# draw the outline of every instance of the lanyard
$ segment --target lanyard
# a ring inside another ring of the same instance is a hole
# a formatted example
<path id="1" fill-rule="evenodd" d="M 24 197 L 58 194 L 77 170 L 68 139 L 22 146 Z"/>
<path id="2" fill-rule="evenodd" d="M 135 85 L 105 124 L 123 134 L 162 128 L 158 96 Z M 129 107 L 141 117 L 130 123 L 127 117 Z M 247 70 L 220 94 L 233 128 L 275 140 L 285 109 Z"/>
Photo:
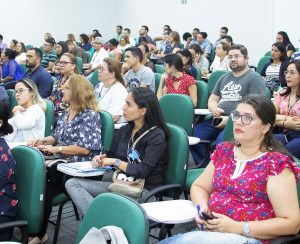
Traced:
<path id="1" fill-rule="evenodd" d="M 287 116 L 289 116 L 291 110 L 294 105 L 298 102 L 299 98 L 297 98 L 295 102 L 291 105 L 290 103 L 290 99 L 291 95 L 289 95 L 288 103 L 288 107 Z"/>
<path id="2" fill-rule="evenodd" d="M 103 97 L 101 94 L 104 87 L 104 86 L 103 84 L 99 93 L 99 101 L 102 100 L 109 91 L 111 88 L 116 82 L 117 81 L 114 81 L 111 86 L 107 89 L 103 95 Z"/>

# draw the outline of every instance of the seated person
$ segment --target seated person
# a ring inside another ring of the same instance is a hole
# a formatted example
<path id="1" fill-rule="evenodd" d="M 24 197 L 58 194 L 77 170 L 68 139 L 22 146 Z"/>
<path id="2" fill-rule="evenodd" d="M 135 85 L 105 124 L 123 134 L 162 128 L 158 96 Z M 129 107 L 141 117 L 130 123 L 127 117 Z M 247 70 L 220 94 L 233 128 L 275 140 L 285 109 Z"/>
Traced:
<path id="1" fill-rule="evenodd" d="M 42 65 L 47 71 L 51 72 L 54 64 L 57 58 L 56 52 L 54 50 L 55 41 L 53 38 L 49 38 L 47 39 L 46 39 L 44 44 L 43 47 L 43 54 L 41 63 Z"/>
<path id="2" fill-rule="evenodd" d="M 15 58 L 17 54 L 16 51 L 15 51 L 8 48 L 2 51 L 1 56 L 2 61 L 3 59 L 2 68 L 2 77 L 0 81 L 0 85 L 4 86 L 6 90 L 7 89 L 14 89 L 16 82 L 22 78 L 24 74 L 22 69 L 20 65 L 16 62 Z"/>
<path id="3" fill-rule="evenodd" d="M 7 142 L 25 142 L 37 139 L 40 139 L 44 137 L 45 129 L 45 117 L 46 105 L 40 96 L 38 92 L 37 88 L 35 84 L 32 80 L 28 79 L 22 79 L 17 82 L 15 89 L 15 96 L 19 106 L 15 106 L 12 111 L 14 116 L 8 122 L 13 126 L 14 132 L 6 137 Z"/>
<path id="4" fill-rule="evenodd" d="M 66 42 L 68 47 L 69 53 L 72 53 L 75 57 L 79 57 L 82 58 L 83 65 L 84 64 L 88 63 L 87 62 L 87 56 L 84 50 L 76 45 L 77 44 L 72 41 L 69 40 Z"/>
<path id="5" fill-rule="evenodd" d="M 183 71 L 183 64 L 182 60 L 179 55 L 175 54 L 168 54 L 165 59 L 165 73 L 162 75 L 157 93 L 158 100 L 164 95 L 167 94 L 177 93 L 175 94 L 184 94 L 190 96 L 195 108 L 197 105 L 197 88 L 195 79 L 191 76 L 187 74 Z"/>
<path id="6" fill-rule="evenodd" d="M 93 47 L 92 46 L 89 42 L 89 38 L 86 34 L 82 33 L 81 35 L 80 33 L 80 40 L 79 47 L 83 49 L 85 51 L 91 51 L 89 50 Z"/>
<path id="7" fill-rule="evenodd" d="M 120 38 L 119 45 L 117 47 L 119 48 L 117 49 L 124 50 L 128 48 L 131 47 L 130 40 L 129 42 L 129 37 L 126 35 L 122 34 Z"/>
<path id="8" fill-rule="evenodd" d="M 285 72 L 285 76 L 287 83 L 287 87 L 281 90 L 276 93 L 275 98 L 274 104 L 276 108 L 276 126 L 282 130 L 282 133 L 275 134 L 275 138 L 283 144 L 284 146 L 290 153 L 300 159 L 300 152 L 299 148 L 300 138 L 300 100 L 299 102 L 300 94 L 300 60 L 289 63 Z"/>
<path id="9" fill-rule="evenodd" d="M 229 44 L 228 44 L 224 42 L 220 42 L 217 46 L 216 51 L 216 55 L 210 67 L 210 71 L 213 72 L 218 70 L 222 70 L 231 71 L 230 66 L 229 68 L 228 56 L 229 48 L 230 48 Z"/>
<path id="10" fill-rule="evenodd" d="M 121 64 L 118 60 L 111 58 L 105 58 L 102 64 L 99 68 L 98 75 L 98 79 L 102 81 L 95 87 L 95 91 L 98 102 L 101 110 L 109 112 L 112 116 L 115 123 L 125 122 L 124 120 L 122 108 L 125 103 L 125 100 L 127 96 L 127 91 L 124 85 L 124 81 L 121 72 Z"/>
<path id="11" fill-rule="evenodd" d="M 17 63 L 21 64 L 25 64 L 26 62 L 26 48 L 24 43 L 22 42 L 18 42 L 16 46 L 16 49 L 17 55 L 15 59 Z"/>
<path id="12" fill-rule="evenodd" d="M 171 54 L 175 48 L 176 52 L 179 48 L 180 50 L 180 36 L 178 32 L 176 31 L 171 31 L 169 36 L 168 37 L 166 47 L 165 45 L 164 50 L 160 51 L 156 56 L 161 59 L 163 59 L 167 54 Z"/>
<path id="13" fill-rule="evenodd" d="M 203 216 L 201 212 L 214 216 L 212 220 L 203 220 L 197 215 L 195 219 L 203 231 L 196 231 L 172 237 L 162 241 L 161 244 L 198 243 L 212 244 L 219 243 L 243 243 L 256 244 L 267 243 L 271 240 L 281 236 L 298 234 L 300 226 L 300 215 L 297 194 L 297 184 L 300 174 L 299 165 L 295 163 L 291 157 L 272 137 L 272 129 L 275 122 L 276 111 L 271 101 L 264 96 L 251 95 L 242 100 L 237 107 L 231 114 L 234 123 L 233 127 L 235 143 L 225 142 L 218 144 L 216 149 L 211 156 L 211 161 L 204 171 L 193 184 L 191 188 L 191 197 L 194 204 L 201 206 L 199 216 Z"/>
<path id="14" fill-rule="evenodd" d="M 189 51 L 188 49 L 184 49 L 180 50 L 176 53 L 181 57 L 183 64 L 183 71 L 188 74 L 194 77 L 195 80 L 197 76 L 197 71 L 195 67 L 193 65 L 193 59 L 192 55 Z"/>
<path id="15" fill-rule="evenodd" d="M 277 90 L 279 86 L 284 87 L 288 86 L 287 85 L 285 78 L 284 72 L 289 61 L 287 57 L 287 53 L 286 52 L 285 47 L 282 43 L 278 42 L 272 45 L 271 55 L 270 62 L 265 65 L 260 74 L 264 77 L 267 81 L 273 78 L 275 78 L 277 85 L 276 87 L 272 87 L 269 85 L 272 85 L 267 83 L 269 82 L 266 82 L 266 84 L 270 89 L 272 92 Z"/>
<path id="16" fill-rule="evenodd" d="M 200 68 L 202 77 L 206 77 L 209 72 L 209 62 L 207 58 L 203 55 L 204 53 L 204 52 L 198 44 L 191 44 L 188 48 L 193 57 L 193 63 L 194 67 L 199 68 Z"/>
<path id="17" fill-rule="evenodd" d="M 288 35 L 285 31 L 279 31 L 276 36 L 276 42 L 278 42 L 282 43 L 285 47 L 287 54 L 288 59 L 290 59 L 296 50 L 292 43 L 291 42 Z"/>
<path id="18" fill-rule="evenodd" d="M 13 132 L 13 128 L 8 122 L 8 114 L 9 114 L 7 105 L 0 101 L 0 156 L 0 187 L 1 191 L 0 198 L 0 207 L 1 211 L 0 220 L 0 224 L 1 224 L 16 220 L 15 219 L 17 211 L 17 204 L 16 181 L 16 164 L 12 154 L 8 145 L 3 137 Z M 0 241 L 10 241 L 13 232 L 13 228 L 6 229 L 0 229 Z"/>
<path id="19" fill-rule="evenodd" d="M 121 62 L 122 58 L 122 50 L 118 48 L 119 42 L 114 38 L 112 39 L 110 39 L 107 44 L 108 44 L 108 48 L 109 54 L 110 55 L 116 59 L 117 60 Z"/>
<path id="20" fill-rule="evenodd" d="M 146 193 L 150 190 L 163 184 L 167 167 L 167 128 L 165 123 L 157 100 L 154 93 L 146 88 L 135 88 L 130 91 L 126 99 L 126 102 L 123 108 L 123 114 L 128 123 L 127 125 L 123 126 L 115 133 L 110 149 L 107 153 L 95 157 L 94 160 L 99 163 L 99 166 L 112 166 L 123 171 L 126 176 L 133 176 L 139 179 L 145 179 L 145 184 L 142 194 Z M 108 191 L 108 187 L 112 182 L 97 181 L 93 180 L 72 178 L 66 182 L 66 189 L 72 200 L 82 213 L 85 214 L 89 205 L 96 196 L 100 194 Z"/>
<path id="21" fill-rule="evenodd" d="M 148 59 L 149 53 L 149 47 L 145 44 L 139 44 L 138 47 L 142 51 L 143 57 L 143 59 L 141 63 L 145 66 L 150 68 L 154 73 L 156 72 L 155 65 L 152 61 Z"/>
<path id="22" fill-rule="evenodd" d="M 0 86 L 0 100 L 1 102 L 7 104 L 5 105 L 9 106 L 9 97 L 7 93 L 7 92 L 3 86 Z"/>
<path id="23" fill-rule="evenodd" d="M 63 88 L 63 96 L 62 100 L 70 105 L 68 111 L 67 109 L 59 119 L 56 127 L 52 135 L 42 139 L 28 143 L 33 146 L 37 146 L 40 150 L 60 156 L 61 158 L 66 157 L 68 161 L 72 162 L 81 161 L 89 161 L 100 152 L 101 144 L 101 123 L 98 106 L 94 92 L 90 83 L 86 78 L 80 75 L 75 74 L 70 76 L 70 78 L 65 84 Z M 45 204 L 45 209 L 42 227 L 40 233 L 34 239 L 40 242 L 34 242 L 36 243 L 45 242 L 48 238 L 46 232 L 48 222 L 52 209 L 52 198 L 56 195 L 64 191 L 61 174 L 54 168 L 48 168 L 47 179 Z"/>
<path id="24" fill-rule="evenodd" d="M 59 63 L 61 57 L 63 54 L 68 52 L 68 47 L 66 43 L 62 41 L 59 41 L 59 42 L 55 44 L 55 49 L 57 54 L 57 58 L 53 66 L 51 74 L 57 78 L 58 80 L 60 77 L 60 68 L 58 64 L 58 61 Z"/>

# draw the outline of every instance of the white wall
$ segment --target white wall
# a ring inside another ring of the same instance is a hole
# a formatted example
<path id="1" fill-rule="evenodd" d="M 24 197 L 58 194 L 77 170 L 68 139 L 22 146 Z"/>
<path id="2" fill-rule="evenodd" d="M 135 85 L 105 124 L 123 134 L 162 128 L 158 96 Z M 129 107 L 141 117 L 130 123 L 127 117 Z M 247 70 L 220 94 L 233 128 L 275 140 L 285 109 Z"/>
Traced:
<path id="1" fill-rule="evenodd" d="M 300 47 L 299 39 L 300 35 L 297 31 L 297 21 L 296 17 L 300 8 L 300 1 L 296 0 L 283 1 L 279 0 L 250 0 L 246 1 L 234 0 L 221 1 L 217 0 L 186 0 L 187 4 L 183 5 L 180 0 L 87 0 L 83 1 L 77 0 L 53 0 L 49 1 L 43 0 L 6 0 L 1 2 L 0 33 L 4 35 L 5 41 L 9 42 L 12 38 L 28 43 L 39 46 L 43 43 L 43 36 L 45 32 L 51 32 L 57 41 L 66 40 L 67 33 L 74 33 L 77 37 L 81 33 L 91 33 L 92 29 L 98 28 L 106 40 L 115 35 L 115 25 L 121 24 L 125 27 L 129 27 L 132 31 L 132 36 L 137 36 L 140 26 L 144 24 L 149 26 L 151 37 L 161 34 L 163 25 L 168 24 L 182 35 L 186 31 L 191 32 L 194 27 L 207 32 L 209 40 L 214 41 L 218 38 L 219 28 L 227 25 L 235 43 L 245 44 L 249 51 L 250 64 L 256 64 L 259 58 L 270 49 L 271 45 L 275 40 L 276 33 L 281 30 L 287 31 L 292 42 L 296 47 Z"/>

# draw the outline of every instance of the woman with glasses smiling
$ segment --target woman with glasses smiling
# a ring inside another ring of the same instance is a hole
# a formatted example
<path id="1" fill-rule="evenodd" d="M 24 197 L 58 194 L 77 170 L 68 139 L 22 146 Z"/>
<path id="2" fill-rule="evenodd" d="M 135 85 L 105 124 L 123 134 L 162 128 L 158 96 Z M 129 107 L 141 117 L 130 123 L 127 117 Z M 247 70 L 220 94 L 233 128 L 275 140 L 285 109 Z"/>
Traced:
<path id="1" fill-rule="evenodd" d="M 45 127 L 45 113 L 46 107 L 45 103 L 40 96 L 37 89 L 36 84 L 32 80 L 28 79 L 23 79 L 18 81 L 15 87 L 15 95 L 18 105 L 13 108 L 13 118 L 9 119 L 9 123 L 13 126 L 14 132 L 8 135 L 5 139 L 9 142 L 25 142 L 37 139 L 40 139 L 44 137 Z"/>
<path id="2" fill-rule="evenodd" d="M 300 142 L 300 86 L 300 60 L 289 63 L 285 72 L 284 72 L 286 79 L 287 87 L 276 93 L 275 98 L 274 104 L 276 108 L 277 115 L 276 116 L 276 126 L 282 130 L 283 133 L 275 134 L 276 139 L 281 142 L 290 153 L 300 159 L 300 152 L 299 148 Z"/>
<path id="3" fill-rule="evenodd" d="M 174 244 L 179 243 L 204 243 L 208 244 L 221 243 L 244 243 L 253 244 L 266 243 L 281 236 L 298 234 L 300 226 L 300 215 L 297 194 L 297 184 L 300 174 L 300 168 L 292 159 L 282 146 L 273 139 L 272 130 L 276 116 L 276 110 L 271 101 L 264 96 L 250 95 L 241 101 L 231 116 L 233 121 L 234 143 L 226 142 L 219 144 L 211 156 L 211 161 L 205 170 L 193 184 L 191 188 L 191 197 L 195 205 L 199 205 L 199 214 L 194 218 L 203 231 L 196 231 L 172 237 L 161 242 Z M 210 221 L 203 213 L 210 216 Z"/>

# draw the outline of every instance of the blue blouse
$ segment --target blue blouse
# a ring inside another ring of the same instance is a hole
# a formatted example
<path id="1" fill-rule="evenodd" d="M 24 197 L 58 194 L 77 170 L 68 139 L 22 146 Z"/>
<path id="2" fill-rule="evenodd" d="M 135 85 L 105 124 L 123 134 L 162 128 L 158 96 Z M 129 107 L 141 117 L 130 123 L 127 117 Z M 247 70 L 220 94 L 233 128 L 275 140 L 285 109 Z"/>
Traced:
<path id="1" fill-rule="evenodd" d="M 69 124 L 67 120 L 69 115 L 69 111 L 65 111 L 60 117 L 58 121 L 57 126 L 52 135 L 56 139 L 56 144 L 68 146 L 69 145 L 74 145 L 82 147 L 91 151 L 88 155 L 76 155 L 68 156 L 68 160 L 71 162 L 82 161 L 88 161 L 92 160 L 92 158 L 100 153 L 101 145 L 101 123 L 100 114 L 90 109 L 87 109 L 83 111 L 76 114 L 76 115 Z"/>
<path id="2" fill-rule="evenodd" d="M 11 155 L 10 149 L 3 137 L 0 137 L 0 190 L 1 188 L 0 195 L 0 216 L 6 216 L 15 217 L 17 209 L 16 207 L 17 203 L 16 182 L 16 164 L 12 154 Z"/>
<path id="3" fill-rule="evenodd" d="M 5 62 L 3 63 L 2 68 L 2 77 L 3 79 L 7 77 L 7 76 L 12 77 L 14 81 L 17 81 L 23 78 L 24 74 L 22 69 L 20 65 L 13 59 L 11 61 L 10 59 L 7 63 Z"/>

